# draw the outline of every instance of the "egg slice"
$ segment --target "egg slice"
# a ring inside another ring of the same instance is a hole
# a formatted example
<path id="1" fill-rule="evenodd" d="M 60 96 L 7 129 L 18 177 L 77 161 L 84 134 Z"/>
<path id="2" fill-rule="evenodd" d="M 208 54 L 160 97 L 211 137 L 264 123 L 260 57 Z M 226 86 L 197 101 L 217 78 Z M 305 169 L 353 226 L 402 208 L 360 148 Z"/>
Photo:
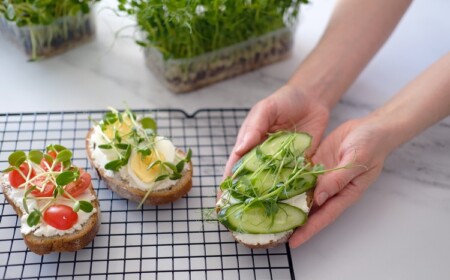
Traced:
<path id="1" fill-rule="evenodd" d="M 169 139 L 160 136 L 156 136 L 155 139 L 155 149 L 150 155 L 143 158 L 141 154 L 135 151 L 133 151 L 130 157 L 129 161 L 127 165 L 127 170 L 129 175 L 138 186 L 145 189 L 151 188 L 154 184 L 155 179 L 159 176 L 161 169 L 160 165 L 158 163 L 150 169 L 147 168 L 153 162 L 159 160 L 175 164 L 176 156 L 176 151 L 175 147 Z"/>
<path id="2" fill-rule="evenodd" d="M 107 126 L 104 132 L 104 134 L 110 139 L 114 139 L 116 130 L 120 137 L 125 138 L 132 132 L 132 122 L 128 114 L 122 114 L 122 122 L 118 121 L 117 121 L 113 124 Z"/>

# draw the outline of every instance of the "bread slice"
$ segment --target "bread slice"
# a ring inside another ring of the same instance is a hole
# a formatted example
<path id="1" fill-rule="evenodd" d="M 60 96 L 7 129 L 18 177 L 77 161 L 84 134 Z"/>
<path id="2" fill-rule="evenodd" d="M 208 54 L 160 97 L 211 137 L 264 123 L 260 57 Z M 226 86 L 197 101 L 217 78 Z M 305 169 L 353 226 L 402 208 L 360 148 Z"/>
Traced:
<path id="1" fill-rule="evenodd" d="M 267 242 L 262 242 L 250 243 L 240 238 L 240 235 L 235 233 L 236 232 L 231 232 L 235 240 L 249 248 L 254 249 L 267 249 L 279 246 L 289 241 L 290 238 L 294 231 L 295 230 L 289 230 L 291 231 L 287 231 L 283 234 L 277 234 L 277 238 L 271 240 Z M 307 204 L 309 209 L 311 209 L 313 202 L 313 197 L 314 189 L 310 189 L 306 194 Z M 249 234 L 246 236 L 250 236 L 253 234 Z M 220 208 L 216 210 L 220 211 Z"/>
<path id="2" fill-rule="evenodd" d="M 82 230 L 77 230 L 72 233 L 62 235 L 48 236 L 37 236 L 32 232 L 23 235 L 24 240 L 28 248 L 33 252 L 40 255 L 48 254 L 54 252 L 73 252 L 81 249 L 88 245 L 95 237 L 100 227 L 100 208 L 98 199 L 91 183 L 88 189 L 90 192 L 96 199 L 90 202 L 96 210 L 82 226 Z M 19 217 L 20 218 L 24 214 L 19 206 L 15 204 L 13 199 L 10 196 L 10 192 L 11 186 L 3 181 L 1 184 L 3 193 L 6 199 L 13 208 Z"/>
<path id="3" fill-rule="evenodd" d="M 95 129 L 91 128 L 86 137 L 86 149 L 88 157 L 92 165 L 97 171 L 99 175 L 110 189 L 121 197 L 140 203 L 145 196 L 146 192 L 133 186 L 128 180 L 124 180 L 119 176 L 112 176 L 108 175 L 106 170 L 95 161 L 93 155 L 94 149 L 97 149 L 96 143 L 92 143 L 91 139 Z M 182 172 L 182 177 L 173 185 L 165 189 L 151 191 L 143 203 L 147 205 L 158 205 L 173 202 L 180 198 L 187 193 L 188 193 L 192 186 L 192 179 L 193 173 L 192 164 L 190 161 Z M 177 150 L 177 155 L 182 158 L 186 156 L 184 152 L 178 149 Z"/>

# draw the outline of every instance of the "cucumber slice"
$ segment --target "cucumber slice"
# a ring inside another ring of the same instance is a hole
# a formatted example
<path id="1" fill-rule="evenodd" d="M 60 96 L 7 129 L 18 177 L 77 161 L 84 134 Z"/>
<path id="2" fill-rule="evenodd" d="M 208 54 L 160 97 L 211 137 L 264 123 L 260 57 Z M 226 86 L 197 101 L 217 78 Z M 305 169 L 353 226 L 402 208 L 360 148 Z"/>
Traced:
<path id="1" fill-rule="evenodd" d="M 278 151 L 280 147 L 288 141 L 291 141 L 291 144 L 289 146 L 291 151 L 296 155 L 300 155 L 310 146 L 312 141 L 312 137 L 307 133 L 287 132 L 280 132 L 270 136 L 261 146 L 261 150 L 264 154 L 269 155 L 274 155 Z"/>
<path id="2" fill-rule="evenodd" d="M 312 174 L 308 174 L 301 176 L 298 178 L 285 189 L 278 197 L 279 200 L 284 200 L 301 194 L 313 188 L 316 184 L 317 176 Z"/>
<path id="3" fill-rule="evenodd" d="M 292 142 L 289 144 L 290 150 L 294 155 L 299 156 L 308 148 L 310 147 L 312 141 L 312 137 L 306 133 L 288 132 L 279 132 L 272 135 L 264 142 L 259 146 L 262 154 L 267 155 L 273 156 L 279 152 L 281 146 L 286 144 L 286 140 Z M 237 165 L 233 168 L 234 172 L 233 173 L 240 169 L 240 171 L 244 169 L 251 172 L 257 170 L 262 164 L 263 166 L 263 161 L 258 157 L 257 152 L 257 147 L 256 147 L 245 155 Z M 283 156 L 281 154 L 275 157 L 279 159 Z M 243 166 L 241 169 L 241 163 Z"/>
<path id="4" fill-rule="evenodd" d="M 259 166 L 261 166 L 262 162 L 258 157 L 256 154 L 256 147 L 249 152 L 241 159 L 241 164 L 244 164 L 243 169 L 248 171 L 252 172 L 258 169 Z"/>
<path id="5" fill-rule="evenodd" d="M 232 205 L 221 210 L 218 215 L 219 221 L 230 230 L 238 232 L 254 234 L 269 234 L 283 232 L 291 230 L 304 224 L 307 219 L 307 214 L 298 208 L 284 203 L 275 203 L 277 209 L 270 215 L 266 215 L 267 209 L 263 203 L 255 203 L 245 209 L 246 205 L 242 203 Z"/>
<path id="6" fill-rule="evenodd" d="M 270 170 L 264 170 L 258 173 L 257 177 L 252 180 L 253 185 L 255 189 L 255 191 L 258 196 L 262 195 L 266 193 L 275 186 L 279 183 L 281 183 L 287 181 L 290 174 L 292 174 L 293 169 L 287 168 L 283 168 L 279 174 Z"/>

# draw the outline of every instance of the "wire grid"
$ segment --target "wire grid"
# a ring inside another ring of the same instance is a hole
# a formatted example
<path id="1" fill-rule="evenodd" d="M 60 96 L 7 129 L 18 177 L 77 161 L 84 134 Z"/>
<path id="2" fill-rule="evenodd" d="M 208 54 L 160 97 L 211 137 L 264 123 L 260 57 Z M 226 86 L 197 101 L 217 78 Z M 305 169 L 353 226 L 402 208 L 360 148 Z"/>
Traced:
<path id="1" fill-rule="evenodd" d="M 137 210 L 137 204 L 122 198 L 111 192 L 89 165 L 85 151 L 85 136 L 92 123 L 89 119 L 100 120 L 104 111 L 61 112 L 0 115 L 0 169 L 6 168 L 8 155 L 15 150 L 43 149 L 50 144 L 58 143 L 72 149 L 74 156 L 74 164 L 85 168 L 90 172 L 99 198 L 101 210 L 101 227 L 93 242 L 83 249 L 72 253 L 54 253 L 42 256 L 36 255 L 27 249 L 20 232 L 20 220 L 0 192 L 0 279 L 7 279 L 100 279 L 288 279 L 294 279 L 291 257 L 288 245 L 268 250 L 251 250 L 235 242 L 228 230 L 216 222 L 207 222 L 202 220 L 202 210 L 214 207 L 217 187 L 222 177 L 223 169 L 236 137 L 239 126 L 247 114 L 247 109 L 205 109 L 189 115 L 179 110 L 164 109 L 151 111 L 135 110 L 138 116 L 146 114 L 154 117 L 157 121 L 159 134 L 170 137 L 175 145 L 185 150 L 191 147 L 193 154 L 192 160 L 194 168 L 193 186 L 188 195 L 171 204 L 160 206 L 146 206 Z"/>

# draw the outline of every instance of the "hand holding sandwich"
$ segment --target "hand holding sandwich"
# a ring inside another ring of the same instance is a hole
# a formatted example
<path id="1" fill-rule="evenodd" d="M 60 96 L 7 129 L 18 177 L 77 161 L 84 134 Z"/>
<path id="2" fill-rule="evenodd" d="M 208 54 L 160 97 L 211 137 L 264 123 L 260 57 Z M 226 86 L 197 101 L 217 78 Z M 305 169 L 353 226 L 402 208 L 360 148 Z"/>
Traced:
<path id="1" fill-rule="evenodd" d="M 329 112 L 391 33 L 411 2 L 407 0 L 397 1 L 376 1 L 342 0 L 337 6 L 326 31 L 319 44 L 300 66 L 287 85 L 257 104 L 250 112 L 239 133 L 236 145 L 227 163 L 226 176 L 238 158 L 261 141 L 266 133 L 287 128 L 309 132 L 316 139 L 313 143 L 313 162 L 324 164 L 326 168 L 340 167 L 352 164 L 351 168 L 328 173 L 319 178 L 314 194 L 314 201 L 318 208 L 311 214 L 307 223 L 295 231 L 289 241 L 291 247 L 297 247 L 313 236 L 340 216 L 344 210 L 356 202 L 368 187 L 374 182 L 381 172 L 385 159 L 395 148 L 409 140 L 431 125 L 450 114 L 450 53 L 443 57 L 403 89 L 385 105 L 363 118 L 346 122 L 333 131 L 322 143 L 318 144 L 327 123 Z M 302 125 L 281 126 L 273 119 Z M 302 92 L 302 95 L 283 94 L 288 87 L 292 92 Z M 305 106 L 305 99 L 318 106 Z M 297 95 L 297 101 L 291 97 Z M 308 124 L 317 124 L 316 128 Z"/>

